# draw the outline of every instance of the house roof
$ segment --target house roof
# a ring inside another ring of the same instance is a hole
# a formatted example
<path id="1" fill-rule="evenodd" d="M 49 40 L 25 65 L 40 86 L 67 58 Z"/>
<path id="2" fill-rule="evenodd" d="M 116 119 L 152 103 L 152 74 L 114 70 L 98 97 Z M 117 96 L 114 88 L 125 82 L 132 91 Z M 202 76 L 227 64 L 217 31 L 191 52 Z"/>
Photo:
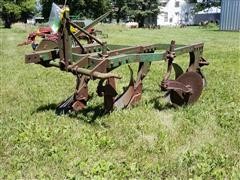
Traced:
<path id="1" fill-rule="evenodd" d="M 196 13 L 197 14 L 206 14 L 217 13 L 221 13 L 221 8 L 219 7 L 210 7 L 212 8 L 207 8 L 203 10 Z"/>

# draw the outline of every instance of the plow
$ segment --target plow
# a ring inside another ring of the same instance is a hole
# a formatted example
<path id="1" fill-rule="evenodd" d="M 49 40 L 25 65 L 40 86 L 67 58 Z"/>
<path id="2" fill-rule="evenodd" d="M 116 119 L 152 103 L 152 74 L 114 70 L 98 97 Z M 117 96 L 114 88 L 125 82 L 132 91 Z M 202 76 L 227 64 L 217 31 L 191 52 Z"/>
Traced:
<path id="1" fill-rule="evenodd" d="M 165 62 L 167 67 L 166 72 L 163 76 L 162 80 L 158 82 L 160 90 L 166 92 L 165 96 L 169 98 L 171 103 L 175 106 L 182 106 L 195 103 L 199 98 L 206 83 L 206 80 L 201 68 L 209 63 L 202 57 L 204 44 L 200 43 L 180 46 L 176 45 L 175 41 L 171 41 L 167 50 L 158 52 L 159 44 L 133 46 L 112 49 L 106 42 L 103 42 L 83 28 L 70 20 L 69 15 L 69 10 L 66 6 L 62 10 L 62 17 L 58 31 L 57 36 L 54 41 L 44 40 L 44 47 L 39 45 L 38 49 L 29 54 L 25 54 L 25 62 L 38 64 L 48 68 L 53 67 L 58 68 L 62 71 L 72 73 L 76 78 L 76 86 L 72 95 L 57 106 L 56 113 L 59 114 L 66 113 L 70 111 L 74 111 L 78 112 L 86 108 L 89 100 L 89 91 L 88 84 L 90 80 L 99 82 L 96 89 L 97 96 L 103 97 L 104 113 L 108 113 L 116 109 L 126 108 L 136 104 L 140 101 L 143 94 L 143 81 L 150 69 L 151 65 L 156 62 Z M 121 92 L 117 92 L 117 82 L 123 77 L 113 72 L 116 69 L 127 64 L 130 72 L 130 80 L 128 86 Z M 176 63 L 175 64 L 176 56 L 189 53 L 189 65 L 185 70 Z M 78 38 L 79 33 L 93 40 L 93 43 L 83 45 Z M 133 70 L 130 65 L 135 63 L 139 64 L 138 65 L 137 77 L 133 76 Z M 75 34 L 71 30 L 72 27 L 78 30 Z M 172 80 L 171 73 L 175 75 Z"/>

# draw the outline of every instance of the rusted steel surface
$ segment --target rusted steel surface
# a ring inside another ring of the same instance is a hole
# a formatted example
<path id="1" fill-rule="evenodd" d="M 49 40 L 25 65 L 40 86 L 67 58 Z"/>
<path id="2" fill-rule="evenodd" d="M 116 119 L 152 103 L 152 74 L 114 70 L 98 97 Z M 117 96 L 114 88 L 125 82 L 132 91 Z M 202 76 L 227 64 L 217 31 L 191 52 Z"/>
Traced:
<path id="1" fill-rule="evenodd" d="M 99 80 L 97 88 L 97 95 L 103 97 L 104 103 L 104 112 L 111 112 L 114 108 L 119 109 L 128 107 L 136 104 L 141 100 L 143 87 L 143 81 L 150 69 L 152 62 L 156 62 L 165 61 L 167 65 L 167 70 L 160 84 L 161 90 L 166 92 L 165 96 L 169 96 L 172 104 L 178 106 L 192 104 L 198 100 L 206 83 L 206 79 L 202 72 L 201 68 L 209 64 L 202 56 L 204 43 L 199 43 L 190 45 L 178 46 L 172 41 L 167 50 L 162 52 L 156 51 L 159 47 L 163 47 L 163 45 L 158 44 L 124 47 L 111 50 L 107 44 L 96 38 L 74 23 L 69 19 L 68 10 L 64 14 L 61 27 L 58 33 L 59 37 L 56 45 L 53 49 L 41 50 L 37 50 L 30 54 L 26 54 L 25 62 L 39 64 L 45 67 L 56 67 L 63 71 L 69 72 L 76 76 L 76 88 L 74 93 L 66 100 L 59 104 L 56 111 L 58 114 L 65 113 L 69 111 L 80 111 L 87 108 L 87 103 L 89 99 L 88 88 L 88 84 L 89 80 Z M 111 71 L 125 64 L 129 65 L 130 79 L 128 86 L 120 93 L 117 92 L 116 85 L 116 79 L 121 79 L 121 76 L 114 73 Z M 78 31 L 95 40 L 95 44 L 82 45 L 80 41 L 76 38 L 76 34 L 71 33 L 70 26 L 77 27 Z M 184 73 L 184 69 L 175 62 L 176 57 L 189 52 L 189 65 Z M 138 63 L 139 66 L 136 78 L 133 77 L 133 71 L 130 65 L 132 63 Z M 72 47 L 72 40 L 76 42 L 77 46 Z M 170 79 L 172 73 L 175 73 L 175 79 Z"/>
<path id="2" fill-rule="evenodd" d="M 170 96 L 171 102 L 175 105 L 181 106 L 184 105 L 191 104 L 197 101 L 201 94 L 202 93 L 203 85 L 201 76 L 196 72 L 186 72 L 177 78 L 175 82 L 176 82 L 180 83 L 178 85 L 174 85 L 172 89 L 170 91 Z"/>
<path id="3" fill-rule="evenodd" d="M 40 51 L 50 49 L 58 48 L 58 46 L 57 42 L 59 38 L 59 34 L 57 33 L 53 33 L 51 27 L 40 27 L 39 29 L 29 34 L 27 38 L 24 42 L 18 44 L 18 46 L 29 45 L 30 43 L 33 49 L 33 50 Z M 96 38 L 97 33 L 93 27 L 100 22 L 106 18 L 112 11 L 108 11 L 108 12 L 99 17 L 92 22 L 88 25 L 82 28 L 76 24 L 74 23 L 73 25 L 81 28 L 81 31 L 79 28 L 77 32 L 73 32 L 71 33 L 73 38 L 75 38 L 75 42 L 76 42 L 78 46 L 81 46 L 81 44 L 77 43 L 78 41 L 82 40 L 86 40 L 88 44 L 92 44 Z M 39 45 L 36 41 L 36 38 L 39 37 L 44 38 L 40 41 Z M 72 30 L 68 31 L 71 32 L 71 31 Z M 68 18 L 69 20 L 69 15 Z M 87 36 L 86 34 L 87 32 Z"/>

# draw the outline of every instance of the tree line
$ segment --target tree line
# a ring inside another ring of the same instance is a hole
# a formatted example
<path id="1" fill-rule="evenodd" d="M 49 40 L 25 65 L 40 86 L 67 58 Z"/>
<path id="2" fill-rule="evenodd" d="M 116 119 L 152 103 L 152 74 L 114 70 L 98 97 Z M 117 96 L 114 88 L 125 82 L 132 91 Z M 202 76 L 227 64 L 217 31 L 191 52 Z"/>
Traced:
<path id="1" fill-rule="evenodd" d="M 119 23 L 121 19 L 127 19 L 135 21 L 139 23 L 140 27 L 144 25 L 144 18 L 151 16 L 156 16 L 160 10 L 159 6 L 160 6 L 159 0 L 67 0 L 67 4 L 70 8 L 70 14 L 81 17 L 90 18 L 96 18 L 113 8 L 116 10 L 111 14 L 110 19 L 115 19 Z M 36 3 L 40 1 L 41 6 L 41 15 L 47 20 L 49 16 L 51 10 L 51 6 L 53 2 L 60 5 L 64 4 L 64 0 L 11 0 L 0 0 L 0 14 L 6 28 L 10 28 L 12 23 L 19 21 L 26 22 L 27 18 L 28 18 L 38 13 L 39 10 Z M 215 1 L 220 1 L 220 0 L 208 0 L 201 3 L 197 3 L 196 9 L 200 10 L 212 5 L 212 1 L 216 4 Z M 187 0 L 195 2 L 197 0 Z"/>
<path id="2" fill-rule="evenodd" d="M 96 18 L 103 14 L 111 9 L 114 9 L 113 13 L 110 15 L 110 19 L 116 19 L 119 24 L 120 19 L 125 19 L 128 17 L 132 20 L 139 22 L 140 26 L 143 26 L 144 18 L 149 16 L 156 15 L 159 13 L 159 1 L 157 0 L 68 0 L 68 4 L 70 8 L 70 13 L 71 15 L 75 15 L 81 17 L 92 18 Z M 44 18 L 48 18 L 51 8 L 51 3 L 54 1 L 46 0 L 42 0 L 43 9 L 42 10 L 42 14 Z M 58 4 L 61 4 L 62 0 L 55 0 L 54 2 Z"/>

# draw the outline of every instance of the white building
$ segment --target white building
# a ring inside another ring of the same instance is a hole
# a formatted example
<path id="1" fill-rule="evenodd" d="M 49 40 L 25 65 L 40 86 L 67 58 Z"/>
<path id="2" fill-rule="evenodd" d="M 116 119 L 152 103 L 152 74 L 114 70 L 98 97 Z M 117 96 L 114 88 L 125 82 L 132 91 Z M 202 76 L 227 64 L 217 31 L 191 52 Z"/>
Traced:
<path id="1" fill-rule="evenodd" d="M 166 25 L 172 25 L 174 26 L 182 24 L 188 25 L 190 24 L 194 24 L 193 18 L 194 19 L 193 9 L 195 5 L 195 3 L 190 3 L 189 0 L 160 0 L 160 13 L 157 18 L 157 25 L 163 26 Z"/>

